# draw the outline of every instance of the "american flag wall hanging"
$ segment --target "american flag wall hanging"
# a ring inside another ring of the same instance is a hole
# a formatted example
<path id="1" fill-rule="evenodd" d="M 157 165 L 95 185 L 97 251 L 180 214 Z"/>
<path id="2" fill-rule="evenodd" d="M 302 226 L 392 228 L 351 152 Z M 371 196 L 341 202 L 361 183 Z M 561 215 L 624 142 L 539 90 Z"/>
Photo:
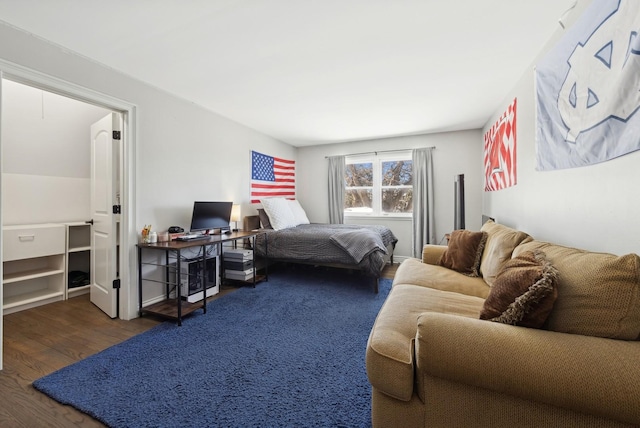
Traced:
<path id="1" fill-rule="evenodd" d="M 503 189 L 517 184 L 516 145 L 516 113 L 517 99 L 514 99 L 507 109 L 498 120 L 487 132 L 484 137 L 484 159 L 485 181 L 485 191 L 493 191 Z"/>
<path id="2" fill-rule="evenodd" d="M 289 199 L 295 199 L 295 161 L 271 156 L 252 151 L 251 190 L 251 203 L 259 203 L 261 198 L 272 197 L 285 197 Z"/>

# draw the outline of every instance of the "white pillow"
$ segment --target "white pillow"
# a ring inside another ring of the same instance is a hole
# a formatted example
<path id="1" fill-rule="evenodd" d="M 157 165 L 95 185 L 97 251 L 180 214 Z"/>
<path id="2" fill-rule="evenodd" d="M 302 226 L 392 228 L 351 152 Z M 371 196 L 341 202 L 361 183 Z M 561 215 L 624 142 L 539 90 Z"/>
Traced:
<path id="1" fill-rule="evenodd" d="M 275 230 L 279 230 L 294 227 L 298 224 L 288 202 L 285 198 L 267 198 L 259 200 L 268 216 L 272 227 Z"/>
<path id="2" fill-rule="evenodd" d="M 309 224 L 310 222 L 304 210 L 301 206 L 298 200 L 288 200 L 289 206 L 294 216 L 295 220 L 298 224 Z"/>

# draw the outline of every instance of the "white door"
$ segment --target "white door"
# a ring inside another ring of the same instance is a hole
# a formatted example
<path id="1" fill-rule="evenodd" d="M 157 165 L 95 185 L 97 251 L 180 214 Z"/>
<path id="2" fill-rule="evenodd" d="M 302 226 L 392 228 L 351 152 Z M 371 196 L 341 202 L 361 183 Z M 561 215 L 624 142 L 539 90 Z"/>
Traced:
<path id="1" fill-rule="evenodd" d="M 91 260 L 90 273 L 91 277 L 90 300 L 110 317 L 114 318 L 118 316 L 118 290 L 116 281 L 118 272 L 118 258 L 117 239 L 119 214 L 114 214 L 114 206 L 119 204 L 119 164 L 121 149 L 121 140 L 114 132 L 122 134 L 122 119 L 119 113 L 111 113 L 91 126 L 91 212 L 93 223 L 91 238 Z"/>

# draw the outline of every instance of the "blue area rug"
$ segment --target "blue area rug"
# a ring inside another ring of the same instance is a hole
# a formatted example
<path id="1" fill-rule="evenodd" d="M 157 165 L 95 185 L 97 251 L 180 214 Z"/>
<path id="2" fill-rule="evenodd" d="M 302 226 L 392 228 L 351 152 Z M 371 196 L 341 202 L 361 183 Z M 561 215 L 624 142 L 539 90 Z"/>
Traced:
<path id="1" fill-rule="evenodd" d="M 375 318 L 391 287 L 391 280 L 381 278 L 379 294 L 373 292 L 372 279 L 343 271 L 298 267 L 292 270 L 281 268 L 270 274 L 269 281 L 252 287 L 242 288 L 209 303 L 206 315 L 199 311 L 184 319 L 182 328 L 168 321 L 126 341 L 35 381 L 34 387 L 61 403 L 70 405 L 113 427 L 307 427 L 370 427 L 370 389 L 365 370 L 365 352 L 367 339 Z"/>

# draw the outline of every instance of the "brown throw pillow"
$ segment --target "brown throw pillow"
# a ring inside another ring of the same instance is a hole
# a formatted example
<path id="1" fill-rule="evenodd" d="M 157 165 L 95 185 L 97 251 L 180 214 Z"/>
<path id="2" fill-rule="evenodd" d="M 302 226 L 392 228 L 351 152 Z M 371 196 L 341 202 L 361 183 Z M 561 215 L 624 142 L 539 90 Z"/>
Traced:
<path id="1" fill-rule="evenodd" d="M 466 230 L 456 230 L 451 233 L 447 249 L 442 255 L 438 264 L 471 277 L 478 277 L 481 257 L 487 237 L 486 232 L 474 232 Z"/>
<path id="2" fill-rule="evenodd" d="M 528 251 L 523 253 L 507 262 L 497 275 L 494 283 L 480 313 L 480 319 L 533 328 L 538 328 L 542 327 L 550 313 L 557 296 L 557 270 L 547 261 L 544 253 Z"/>
<path id="3" fill-rule="evenodd" d="M 264 209 L 260 208 L 261 209 L 257 209 L 261 225 L 263 229 L 271 229 L 272 227 L 270 223 L 270 220 Z"/>

